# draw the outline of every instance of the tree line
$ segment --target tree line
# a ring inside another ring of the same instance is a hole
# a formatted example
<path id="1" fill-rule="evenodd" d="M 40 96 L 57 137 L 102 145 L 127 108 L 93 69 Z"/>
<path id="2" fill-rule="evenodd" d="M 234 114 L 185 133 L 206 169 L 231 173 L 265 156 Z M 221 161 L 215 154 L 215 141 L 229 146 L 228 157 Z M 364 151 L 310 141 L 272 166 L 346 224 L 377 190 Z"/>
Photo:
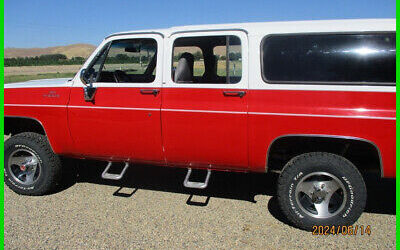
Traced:
<path id="1" fill-rule="evenodd" d="M 54 65 L 69 65 L 82 64 L 85 62 L 85 58 L 81 57 L 73 57 L 69 59 L 65 55 L 61 54 L 46 54 L 48 55 L 44 55 L 32 57 L 5 58 L 4 61 L 4 65 L 5 67 L 14 66 L 33 66 Z"/>

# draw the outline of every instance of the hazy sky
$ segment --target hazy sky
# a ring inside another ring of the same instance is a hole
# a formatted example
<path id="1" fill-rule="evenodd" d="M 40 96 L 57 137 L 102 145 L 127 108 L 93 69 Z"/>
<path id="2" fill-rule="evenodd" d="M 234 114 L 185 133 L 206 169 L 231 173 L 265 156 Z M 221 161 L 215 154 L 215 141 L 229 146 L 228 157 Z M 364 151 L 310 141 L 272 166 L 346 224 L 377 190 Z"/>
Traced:
<path id="1" fill-rule="evenodd" d="M 104 37 L 111 33 L 129 30 L 161 28 L 166 28 L 172 26 L 198 24 L 294 20 L 338 19 L 357 18 L 395 18 L 395 0 L 272 0 L 243 0 L 239 1 L 231 0 L 168 0 L 162 1 L 140 0 L 21 0 L 5 0 L 5 47 L 43 47 L 81 43 L 99 44 Z"/>

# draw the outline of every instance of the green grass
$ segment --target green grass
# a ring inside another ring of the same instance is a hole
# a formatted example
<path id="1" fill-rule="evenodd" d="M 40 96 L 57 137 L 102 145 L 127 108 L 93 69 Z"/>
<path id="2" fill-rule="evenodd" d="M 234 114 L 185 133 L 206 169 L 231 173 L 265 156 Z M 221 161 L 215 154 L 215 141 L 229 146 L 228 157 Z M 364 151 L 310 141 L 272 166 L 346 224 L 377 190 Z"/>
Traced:
<path id="1" fill-rule="evenodd" d="M 46 74 L 27 75 L 18 75 L 4 76 L 4 83 L 10 83 L 21 82 L 31 80 L 42 79 L 61 78 L 66 78 L 71 77 L 71 78 L 77 73 L 44 73 Z"/>

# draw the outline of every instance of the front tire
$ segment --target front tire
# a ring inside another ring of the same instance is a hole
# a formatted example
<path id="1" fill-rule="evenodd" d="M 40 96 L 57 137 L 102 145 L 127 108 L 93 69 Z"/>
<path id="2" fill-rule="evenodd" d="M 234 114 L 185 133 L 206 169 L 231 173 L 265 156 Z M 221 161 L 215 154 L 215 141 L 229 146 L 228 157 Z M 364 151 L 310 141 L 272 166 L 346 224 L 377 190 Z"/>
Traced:
<path id="1" fill-rule="evenodd" d="M 282 211 L 291 222 L 298 227 L 307 230 L 312 230 L 313 226 L 329 226 L 350 225 L 357 221 L 364 209 L 366 203 L 367 193 L 364 181 L 360 173 L 352 163 L 343 157 L 334 154 L 321 152 L 314 152 L 300 155 L 293 158 L 286 164 L 279 177 L 277 191 L 279 204 Z"/>
<path id="2" fill-rule="evenodd" d="M 44 195 L 54 190 L 60 178 L 61 164 L 59 157 L 53 152 L 47 139 L 44 135 L 30 132 L 26 132 L 13 136 L 4 142 L 4 148 L 4 180 L 7 186 L 15 192 L 22 195 Z"/>

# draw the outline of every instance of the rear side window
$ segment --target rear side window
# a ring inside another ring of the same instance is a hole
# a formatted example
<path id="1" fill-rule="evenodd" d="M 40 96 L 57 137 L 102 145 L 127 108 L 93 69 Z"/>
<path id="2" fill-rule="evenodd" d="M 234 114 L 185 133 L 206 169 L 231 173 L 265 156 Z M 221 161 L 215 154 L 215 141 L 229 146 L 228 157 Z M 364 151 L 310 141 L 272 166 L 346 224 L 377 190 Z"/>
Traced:
<path id="1" fill-rule="evenodd" d="M 262 66 L 262 76 L 265 82 L 272 83 L 337 84 L 360 84 L 395 85 L 395 59 L 396 53 L 394 32 L 387 33 L 361 34 L 317 34 L 295 35 L 275 35 L 264 38 L 261 45 L 262 56 L 261 60 Z"/>

